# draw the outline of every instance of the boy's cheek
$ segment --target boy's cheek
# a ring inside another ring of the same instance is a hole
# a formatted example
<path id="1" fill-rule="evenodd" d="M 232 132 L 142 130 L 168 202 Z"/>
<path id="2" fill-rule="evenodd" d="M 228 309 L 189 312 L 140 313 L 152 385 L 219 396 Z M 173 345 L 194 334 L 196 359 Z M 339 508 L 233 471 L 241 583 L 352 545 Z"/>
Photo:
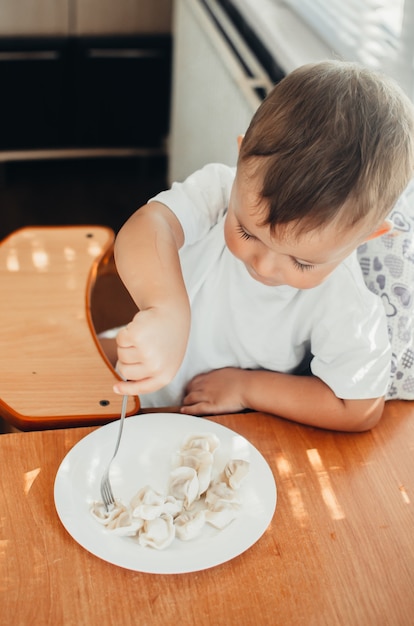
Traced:
<path id="1" fill-rule="evenodd" d="M 243 256 L 242 252 L 243 246 L 243 242 L 240 237 L 236 234 L 229 232 L 227 235 L 226 228 L 224 234 L 225 236 L 225 240 L 227 247 L 231 253 L 239 259 L 243 260 Z"/>
<path id="2" fill-rule="evenodd" d="M 323 283 L 331 274 L 333 270 L 329 272 L 322 272 L 312 276 L 308 276 L 304 275 L 303 277 L 298 277 L 295 287 L 299 289 L 311 289 L 317 287 Z"/>
<path id="3" fill-rule="evenodd" d="M 226 245 L 229 249 L 232 253 L 233 252 L 234 244 L 234 232 L 231 227 L 229 217 L 227 216 L 225 221 L 224 228 L 224 236 Z"/>

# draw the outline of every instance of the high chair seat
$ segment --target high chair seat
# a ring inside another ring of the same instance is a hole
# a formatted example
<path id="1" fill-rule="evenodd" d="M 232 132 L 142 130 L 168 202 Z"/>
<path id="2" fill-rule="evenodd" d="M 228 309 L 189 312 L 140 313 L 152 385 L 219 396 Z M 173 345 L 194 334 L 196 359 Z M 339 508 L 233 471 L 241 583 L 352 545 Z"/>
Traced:
<path id="1" fill-rule="evenodd" d="M 112 386 L 119 378 L 100 348 L 91 311 L 91 301 L 99 270 L 111 258 L 114 236 L 112 229 L 99 226 L 64 226 L 60 227 L 36 227 L 24 228 L 10 235 L 0 243 L 0 414 L 6 422 L 21 430 L 29 430 L 101 424 L 119 417 L 122 398 L 113 392 Z M 127 415 L 138 413 L 139 399 L 130 397 Z"/>

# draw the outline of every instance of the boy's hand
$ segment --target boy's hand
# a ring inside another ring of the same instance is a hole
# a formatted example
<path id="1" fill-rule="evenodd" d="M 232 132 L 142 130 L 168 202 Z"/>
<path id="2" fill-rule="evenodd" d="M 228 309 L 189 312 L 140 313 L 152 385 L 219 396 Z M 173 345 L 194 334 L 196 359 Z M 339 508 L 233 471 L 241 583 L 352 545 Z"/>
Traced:
<path id="1" fill-rule="evenodd" d="M 207 373 L 198 375 L 189 382 L 186 388 L 185 395 L 181 412 L 186 414 L 205 415 L 232 413 L 240 412 L 246 408 L 243 403 L 243 381 L 245 377 L 246 371 L 238 368 L 230 367 L 211 371 Z"/>
<path id="2" fill-rule="evenodd" d="M 186 316 L 181 314 L 180 310 L 175 310 L 171 307 L 154 307 L 145 310 L 139 311 L 128 325 L 118 333 L 117 339 L 118 353 L 117 369 L 121 375 L 127 382 L 120 381 L 114 385 L 114 391 L 120 394 L 138 395 L 153 392 L 167 385 L 175 375 L 179 368 L 185 353 L 188 335 L 188 328 L 185 322 Z"/>

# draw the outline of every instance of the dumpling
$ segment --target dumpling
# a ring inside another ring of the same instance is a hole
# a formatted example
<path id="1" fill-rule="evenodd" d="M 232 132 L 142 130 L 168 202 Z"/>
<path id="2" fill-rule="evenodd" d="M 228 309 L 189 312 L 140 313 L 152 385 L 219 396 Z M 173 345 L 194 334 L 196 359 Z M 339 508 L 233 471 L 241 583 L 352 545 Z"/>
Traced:
<path id="1" fill-rule="evenodd" d="M 115 535 L 120 536 L 135 536 L 139 531 L 142 527 L 145 521 L 141 519 L 132 519 L 130 516 L 128 525 L 123 525 L 121 524 L 115 527 L 110 528 L 111 532 Z"/>
<path id="2" fill-rule="evenodd" d="M 181 447 L 182 451 L 193 448 L 200 448 L 206 450 L 213 454 L 218 447 L 220 443 L 219 438 L 213 433 L 207 433 L 199 434 L 194 434 L 187 437 L 184 441 Z"/>
<path id="3" fill-rule="evenodd" d="M 180 465 L 195 469 L 198 477 L 199 485 L 198 493 L 197 497 L 200 497 L 207 489 L 211 481 L 214 457 L 212 453 L 202 448 L 193 447 L 183 450 L 180 454 Z"/>
<path id="4" fill-rule="evenodd" d="M 197 498 L 199 490 L 199 483 L 196 471 L 192 468 L 184 466 L 173 469 L 170 474 L 169 493 L 177 499 L 183 501 L 183 505 L 185 509 L 189 509 Z"/>
<path id="5" fill-rule="evenodd" d="M 130 514 L 128 508 L 120 502 L 116 501 L 113 507 L 108 512 L 103 502 L 99 501 L 97 502 L 93 502 L 90 508 L 90 511 L 93 517 L 100 523 L 109 527 L 115 527 L 117 524 L 124 523 L 125 526 L 125 521 Z"/>
<path id="6" fill-rule="evenodd" d="M 221 530 L 233 521 L 238 515 L 238 509 L 227 503 L 221 503 L 216 510 L 205 510 L 205 519 L 208 523 Z"/>
<path id="7" fill-rule="evenodd" d="M 233 489 L 239 489 L 242 483 L 249 472 L 250 464 L 248 461 L 239 459 L 233 459 L 228 462 L 225 467 L 223 471 L 220 479 Z"/>
<path id="8" fill-rule="evenodd" d="M 201 532 L 205 524 L 205 511 L 203 509 L 196 511 L 187 511 L 182 513 L 177 517 L 175 518 L 174 522 L 176 530 L 176 537 L 182 540 L 191 540 L 198 536 Z"/>
<path id="9" fill-rule="evenodd" d="M 221 506 L 224 504 L 230 508 L 238 509 L 241 505 L 239 500 L 237 497 L 236 492 L 223 482 L 213 483 L 209 488 L 206 494 L 205 501 L 207 508 L 211 510 L 220 510 Z"/>
<path id="10" fill-rule="evenodd" d="M 115 507 L 111 511 L 107 511 L 106 507 L 102 501 L 93 501 L 90 507 L 90 512 L 95 519 L 95 520 L 104 525 L 106 524 L 112 512 L 120 503 L 116 502 Z"/>
<path id="11" fill-rule="evenodd" d="M 91 507 L 92 516 L 114 534 L 121 536 L 131 536 L 135 535 L 142 525 L 142 520 L 132 520 L 130 509 L 121 503 L 117 501 L 110 511 L 107 511 L 103 502 L 94 502 Z"/>
<path id="12" fill-rule="evenodd" d="M 162 550 L 169 546 L 173 541 L 175 537 L 175 528 L 172 516 L 166 513 L 163 513 L 155 519 L 145 521 L 143 526 L 138 535 L 138 541 L 141 546 L 146 547 L 146 546 L 160 550 Z"/>
<path id="13" fill-rule="evenodd" d="M 223 528 L 236 518 L 241 507 L 241 504 L 236 495 L 235 491 L 222 481 L 211 485 L 206 494 L 205 502 L 207 507 L 205 517 L 207 522 L 219 529 Z"/>
<path id="14" fill-rule="evenodd" d="M 132 512 L 132 516 L 135 518 L 140 518 L 146 520 L 151 520 L 156 518 L 162 513 L 165 502 L 165 496 L 156 491 L 148 485 L 139 490 L 135 496 L 131 500 L 130 504 Z"/>
<path id="15" fill-rule="evenodd" d="M 177 499 L 171 495 L 166 495 L 163 507 L 163 512 L 168 513 L 174 517 L 178 515 L 183 509 L 183 501 Z"/>

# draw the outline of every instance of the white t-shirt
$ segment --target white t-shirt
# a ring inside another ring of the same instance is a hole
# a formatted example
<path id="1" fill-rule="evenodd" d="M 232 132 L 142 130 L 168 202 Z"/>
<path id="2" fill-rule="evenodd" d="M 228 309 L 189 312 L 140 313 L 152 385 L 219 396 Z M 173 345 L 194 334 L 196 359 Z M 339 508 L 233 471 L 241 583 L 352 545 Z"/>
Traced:
<path id="1" fill-rule="evenodd" d="M 383 306 L 378 298 L 366 288 L 355 253 L 342 262 L 322 284 L 312 289 L 301 290 L 287 286 L 267 286 L 253 280 L 242 262 L 232 255 L 226 246 L 224 236 L 224 221 L 236 169 L 220 164 L 209 164 L 181 183 L 174 183 L 170 190 L 162 192 L 152 199 L 164 203 L 175 213 L 184 230 L 185 242 L 180 254 L 183 275 L 191 304 L 192 316 L 191 329 L 186 354 L 180 369 L 171 383 L 157 392 L 140 396 L 142 407 L 180 406 L 186 384 L 197 374 L 229 366 L 250 369 L 263 369 L 287 373 L 302 373 L 309 369 L 329 386 L 338 397 L 345 399 L 365 399 L 384 395 L 388 386 L 391 356 Z"/>

